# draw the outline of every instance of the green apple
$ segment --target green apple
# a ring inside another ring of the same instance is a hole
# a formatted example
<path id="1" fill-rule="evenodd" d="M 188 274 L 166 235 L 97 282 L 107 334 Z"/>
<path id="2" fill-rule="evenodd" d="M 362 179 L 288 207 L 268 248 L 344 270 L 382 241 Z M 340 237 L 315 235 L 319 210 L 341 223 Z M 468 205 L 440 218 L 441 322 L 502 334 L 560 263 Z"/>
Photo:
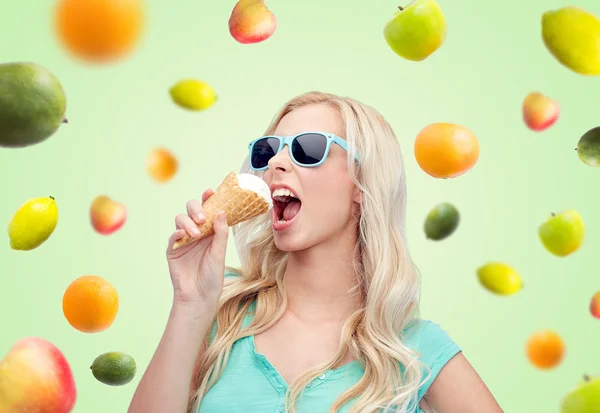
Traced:
<path id="1" fill-rule="evenodd" d="M 581 246 L 583 242 L 585 234 L 585 229 L 583 220 L 579 213 L 573 209 L 568 209 L 558 214 L 554 214 L 539 226 L 538 233 L 540 239 L 544 247 L 551 253 L 560 257 L 564 257 L 578 250 Z"/>
<path id="2" fill-rule="evenodd" d="M 600 412 L 600 378 L 593 378 L 586 375 L 583 381 L 579 383 L 577 387 L 566 395 L 563 399 L 560 406 L 560 413 L 596 413 Z"/>
<path id="3" fill-rule="evenodd" d="M 387 43 L 394 52 L 404 58 L 413 61 L 421 61 L 426 59 L 442 45 L 446 36 L 446 19 L 441 9 L 435 0 L 414 0 L 411 4 L 405 7 L 399 6 L 395 14 L 386 24 L 384 28 L 384 37 Z"/>

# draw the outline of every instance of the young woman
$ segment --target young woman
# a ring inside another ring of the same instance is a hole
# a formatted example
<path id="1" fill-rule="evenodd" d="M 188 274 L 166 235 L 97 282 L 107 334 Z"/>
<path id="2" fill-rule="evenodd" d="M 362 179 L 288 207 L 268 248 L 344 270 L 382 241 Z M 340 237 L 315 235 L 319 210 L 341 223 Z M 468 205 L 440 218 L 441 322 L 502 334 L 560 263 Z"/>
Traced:
<path id="1" fill-rule="evenodd" d="M 209 188 L 201 199 L 187 202 L 187 213 L 176 216 L 176 230 L 168 241 L 167 258 L 175 295 L 164 335 L 132 399 L 128 413 L 276 413 L 377 412 L 496 413 L 503 412 L 457 345 L 436 323 L 418 317 L 419 280 L 406 247 L 404 228 L 406 195 L 402 156 L 394 131 L 376 110 L 353 99 L 312 91 L 286 102 L 262 137 L 249 143 L 249 155 L 240 171 L 259 175 L 270 187 L 275 204 L 270 213 L 233 227 L 241 264 L 240 271 L 224 267 L 229 228 L 223 213 L 214 222 L 215 234 L 173 251 L 172 244 L 185 235 L 196 236 L 196 225 L 204 222 L 202 203 L 213 193 Z"/>

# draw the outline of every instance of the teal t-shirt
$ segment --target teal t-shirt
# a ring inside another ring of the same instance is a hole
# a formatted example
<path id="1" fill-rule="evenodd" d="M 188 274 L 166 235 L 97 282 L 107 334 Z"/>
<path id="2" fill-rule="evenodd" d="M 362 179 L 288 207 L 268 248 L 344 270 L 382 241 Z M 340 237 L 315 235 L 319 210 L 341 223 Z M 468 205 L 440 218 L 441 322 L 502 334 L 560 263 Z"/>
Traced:
<path id="1" fill-rule="evenodd" d="M 256 352 L 253 335 L 237 340 L 233 345 L 224 371 L 220 379 L 204 396 L 198 413 L 284 413 L 284 397 L 288 385 L 265 356 Z M 421 354 L 421 361 L 431 369 L 428 381 L 421 386 L 418 396 L 420 400 L 444 365 L 455 355 L 462 350 L 440 326 L 431 321 L 420 319 L 407 332 L 405 339 L 406 344 Z M 336 369 L 327 371 L 308 385 L 300 399 L 296 403 L 296 413 L 327 413 L 335 400 L 346 390 L 358 382 L 365 372 L 358 362 L 354 361 Z M 338 413 L 347 413 L 352 405 L 352 400 L 341 408 Z M 247 314 L 242 326 L 247 326 L 252 320 L 252 314 Z M 414 413 L 424 413 L 417 407 Z M 213 324 L 213 338 L 216 325 Z"/>

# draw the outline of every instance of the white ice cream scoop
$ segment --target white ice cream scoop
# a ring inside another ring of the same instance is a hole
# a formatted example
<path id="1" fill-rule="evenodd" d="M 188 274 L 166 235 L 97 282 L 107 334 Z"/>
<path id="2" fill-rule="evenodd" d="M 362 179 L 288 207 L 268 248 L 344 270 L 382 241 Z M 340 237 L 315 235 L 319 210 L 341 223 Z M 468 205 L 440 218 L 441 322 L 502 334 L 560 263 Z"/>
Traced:
<path id="1" fill-rule="evenodd" d="M 242 188 L 247 190 L 251 190 L 257 193 L 264 198 L 269 205 L 269 209 L 271 209 L 273 204 L 270 189 L 266 183 L 263 179 L 255 175 L 247 173 L 241 173 L 237 175 L 238 185 Z"/>

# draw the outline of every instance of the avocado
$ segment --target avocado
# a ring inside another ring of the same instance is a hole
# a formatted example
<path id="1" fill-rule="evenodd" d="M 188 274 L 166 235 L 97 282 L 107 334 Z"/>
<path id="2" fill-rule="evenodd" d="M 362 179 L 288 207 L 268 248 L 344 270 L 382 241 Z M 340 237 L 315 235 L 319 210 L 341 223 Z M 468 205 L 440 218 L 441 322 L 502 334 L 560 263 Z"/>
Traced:
<path id="1" fill-rule="evenodd" d="M 136 371 L 136 364 L 134 359 L 128 354 L 121 352 L 108 352 L 98 356 L 90 367 L 95 378 L 102 383 L 113 386 L 120 386 L 128 383 L 134 378 Z"/>
<path id="2" fill-rule="evenodd" d="M 424 231 L 428 239 L 437 241 L 445 239 L 453 233 L 458 226 L 460 219 L 460 215 L 456 207 L 450 203 L 444 202 L 434 207 L 429 213 L 426 218 L 424 226 Z"/>
<path id="3" fill-rule="evenodd" d="M 62 85 L 56 76 L 45 68 L 35 63 L 22 62 L 0 64 L 0 146 L 16 148 L 30 146 L 44 141 L 54 134 L 63 123 L 68 123 L 65 117 L 66 107 L 66 97 Z"/>

